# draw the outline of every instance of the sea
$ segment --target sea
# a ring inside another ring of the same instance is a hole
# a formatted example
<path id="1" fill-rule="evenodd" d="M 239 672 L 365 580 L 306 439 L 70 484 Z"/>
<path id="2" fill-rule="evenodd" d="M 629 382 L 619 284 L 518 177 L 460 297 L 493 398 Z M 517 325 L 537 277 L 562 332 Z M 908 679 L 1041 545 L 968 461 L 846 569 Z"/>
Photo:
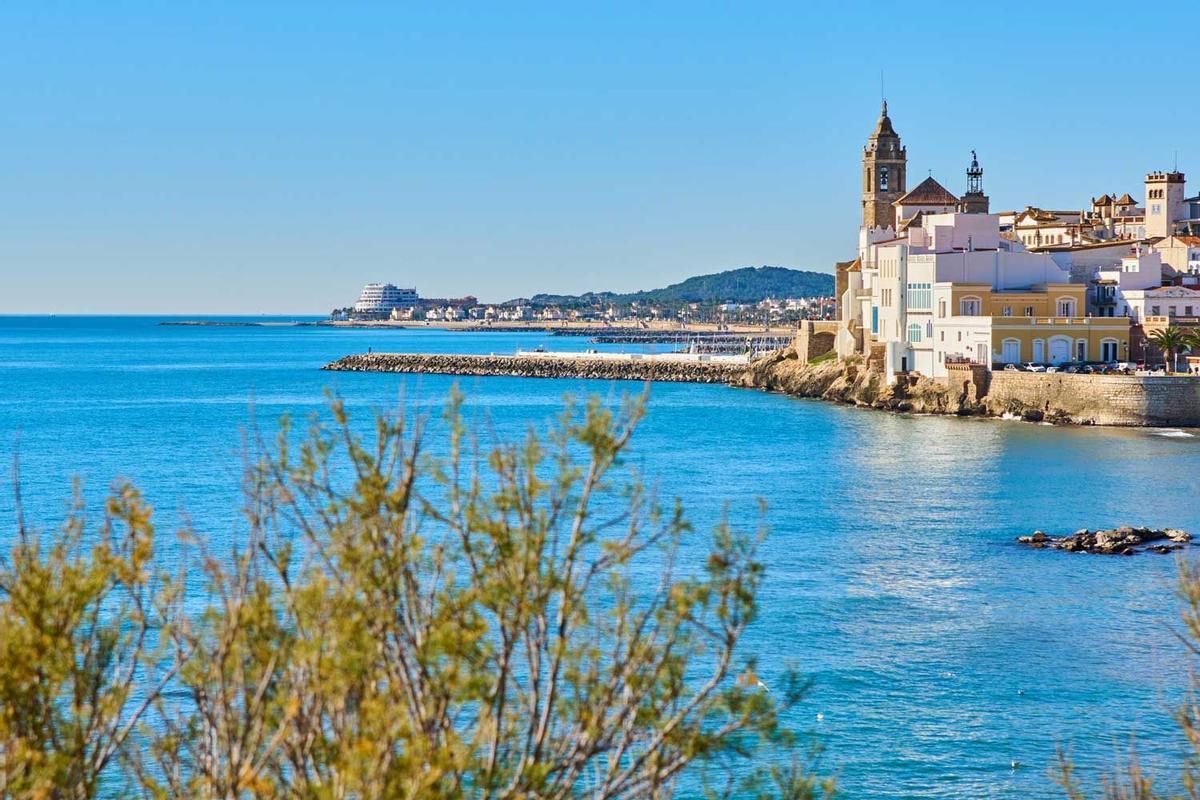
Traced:
<path id="1" fill-rule="evenodd" d="M 897 415 L 723 386 L 656 383 L 627 460 L 665 497 L 679 497 L 698 532 L 708 531 L 724 512 L 742 529 L 767 524 L 760 614 L 745 642 L 765 683 L 793 668 L 811 680 L 811 691 L 786 721 L 824 749 L 817 766 L 850 798 L 1047 798 L 1064 796 L 1052 777 L 1058 751 L 1069 752 L 1083 784 L 1095 788 L 1104 774 L 1135 758 L 1167 789 L 1180 786 L 1177 766 L 1188 748 L 1171 715 L 1186 698 L 1190 663 L 1183 643 L 1176 556 L 1104 557 L 1028 549 L 1014 540 L 1039 528 L 1052 534 L 1123 524 L 1181 527 L 1200 534 L 1200 438 L 1195 431 L 1059 427 L 1010 421 Z M 256 326 L 172 326 L 168 317 L 0 317 L 0 543 L 5 550 L 15 537 L 16 505 L 8 464 L 19 464 L 22 506 L 28 522 L 51 534 L 67 514 L 76 480 L 95 517 L 115 480 L 132 479 L 154 506 L 160 531 L 190 525 L 214 552 L 230 545 L 239 530 L 240 476 L 249 430 L 273 430 L 282 415 L 301 421 L 327 412 L 328 392 L 336 393 L 365 428 L 374 412 L 398 409 L 435 418 L 456 380 L 447 377 L 323 372 L 322 364 L 357 351 L 511 353 L 518 348 L 577 349 L 596 347 L 585 339 L 534 333 L 345 329 L 287 324 L 305 319 L 253 317 Z M 512 441 L 551 424 L 568 396 L 614 403 L 645 388 L 636 383 L 491 377 L 459 380 L 471 425 L 488 441 Z"/>

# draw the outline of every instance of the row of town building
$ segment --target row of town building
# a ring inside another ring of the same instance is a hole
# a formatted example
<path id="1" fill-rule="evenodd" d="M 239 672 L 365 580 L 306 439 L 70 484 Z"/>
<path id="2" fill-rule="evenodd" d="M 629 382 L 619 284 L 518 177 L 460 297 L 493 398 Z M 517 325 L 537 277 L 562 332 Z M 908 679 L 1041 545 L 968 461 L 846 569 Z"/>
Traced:
<path id="1" fill-rule="evenodd" d="M 1159 357 L 1146 338 L 1166 326 L 1200 326 L 1200 196 L 1186 197 L 1185 176 L 1177 170 L 1146 175 L 1142 206 L 1126 193 L 1093 198 L 1089 208 L 1076 211 L 1049 211 L 1031 206 L 1020 212 L 991 213 L 982 184 L 983 171 L 973 153 L 964 195 L 957 197 L 931 177 L 906 191 L 907 153 L 889 117 L 886 103 L 864 150 L 862 218 L 856 259 L 836 265 L 839 328 L 836 345 L 840 355 L 862 354 L 880 360 L 890 378 L 905 371 L 944 377 L 947 363 L 967 361 L 988 366 L 1023 363 L 1142 361 Z"/>
<path id="2" fill-rule="evenodd" d="M 677 320 L 683 323 L 696 321 L 717 322 L 739 322 L 749 319 L 758 322 L 781 321 L 785 319 L 825 319 L 834 316 L 837 300 L 832 297 L 767 299 L 757 303 L 704 305 L 693 302 L 670 308 L 637 301 L 619 306 L 614 304 L 580 308 L 538 304 L 523 300 L 494 305 L 483 305 L 473 296 L 454 299 L 419 298 L 415 288 L 401 288 L 389 283 L 368 283 L 353 307 L 334 311 L 331 318 L 339 320 L 446 321 L 608 322 L 648 320 L 652 321 Z"/>

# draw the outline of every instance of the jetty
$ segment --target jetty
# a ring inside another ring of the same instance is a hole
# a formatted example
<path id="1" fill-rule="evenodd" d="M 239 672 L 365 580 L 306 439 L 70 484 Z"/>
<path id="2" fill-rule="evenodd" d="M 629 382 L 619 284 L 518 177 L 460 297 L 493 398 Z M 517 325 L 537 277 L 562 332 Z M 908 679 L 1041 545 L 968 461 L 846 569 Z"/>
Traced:
<path id="1" fill-rule="evenodd" d="M 724 356 L 700 354 L 640 354 L 519 351 L 516 355 L 375 353 L 349 355 L 325 365 L 322 369 L 331 371 L 436 374 L 476 377 L 489 376 L 678 382 L 714 384 L 729 384 L 739 379 L 749 366 L 748 356 Z"/>

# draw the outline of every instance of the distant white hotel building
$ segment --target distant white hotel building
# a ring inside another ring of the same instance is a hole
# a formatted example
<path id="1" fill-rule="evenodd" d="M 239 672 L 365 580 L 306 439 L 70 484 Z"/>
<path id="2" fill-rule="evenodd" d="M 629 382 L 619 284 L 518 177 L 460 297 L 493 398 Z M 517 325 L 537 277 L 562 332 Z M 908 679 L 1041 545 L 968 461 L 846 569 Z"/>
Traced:
<path id="1" fill-rule="evenodd" d="M 389 283 L 368 283 L 364 287 L 354 307 L 354 312 L 358 314 L 381 315 L 385 316 L 389 315 L 396 309 L 406 309 L 415 307 L 418 302 L 418 296 L 415 288 L 399 288 Z"/>

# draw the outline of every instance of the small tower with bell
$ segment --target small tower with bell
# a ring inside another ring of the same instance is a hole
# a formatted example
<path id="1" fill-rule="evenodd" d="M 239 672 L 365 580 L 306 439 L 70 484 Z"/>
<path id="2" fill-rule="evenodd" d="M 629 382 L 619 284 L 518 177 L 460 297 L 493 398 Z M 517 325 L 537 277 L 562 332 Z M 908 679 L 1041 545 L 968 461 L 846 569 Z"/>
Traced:
<path id="1" fill-rule="evenodd" d="M 976 152 L 971 150 L 972 160 L 966 172 L 967 178 L 967 190 L 959 202 L 959 211 L 963 213 L 977 213 L 984 214 L 989 213 L 990 202 L 988 197 L 984 194 L 982 184 L 983 171 L 978 162 Z"/>

